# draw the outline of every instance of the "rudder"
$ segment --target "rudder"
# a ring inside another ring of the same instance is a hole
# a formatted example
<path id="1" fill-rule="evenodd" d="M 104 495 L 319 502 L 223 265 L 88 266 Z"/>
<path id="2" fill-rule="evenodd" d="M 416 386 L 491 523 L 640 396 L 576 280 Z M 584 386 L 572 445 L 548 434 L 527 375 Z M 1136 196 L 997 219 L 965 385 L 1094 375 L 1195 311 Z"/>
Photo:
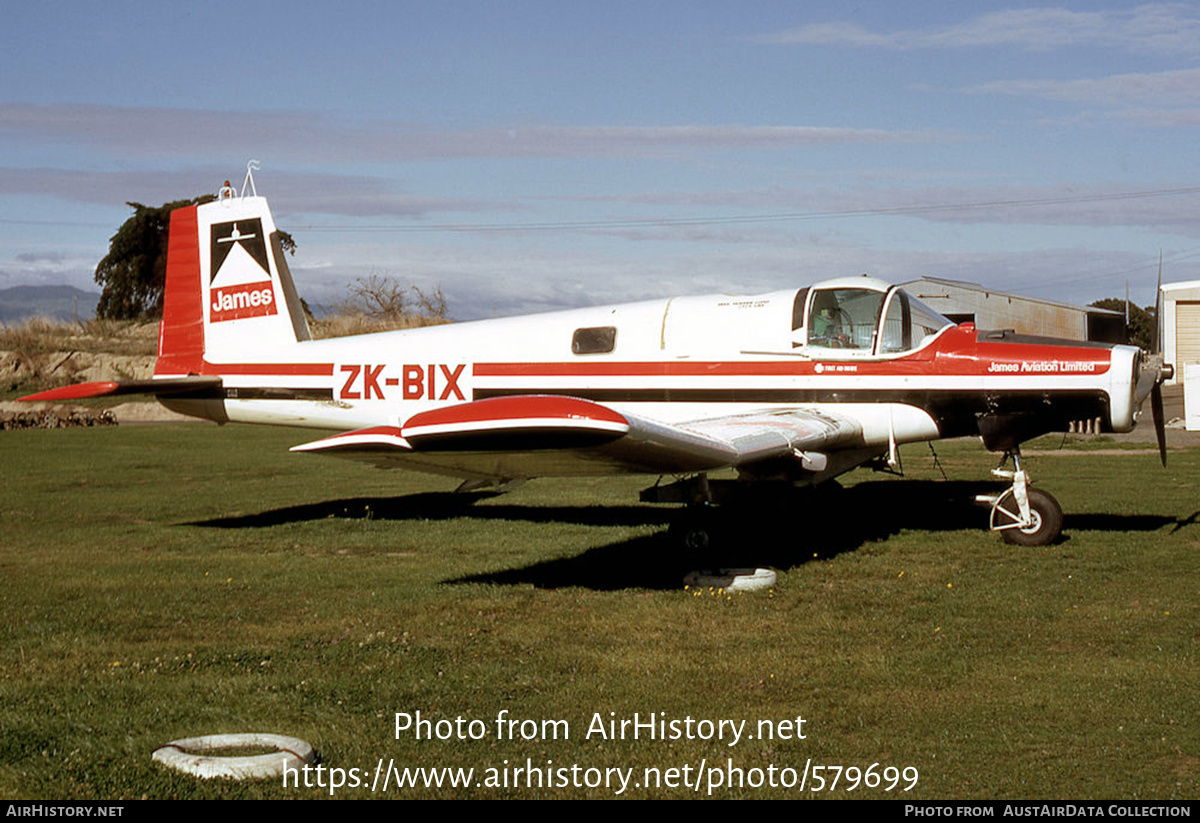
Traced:
<path id="1" fill-rule="evenodd" d="M 171 211 L 168 236 L 168 254 L 164 290 L 163 318 L 160 324 L 157 359 L 154 372 L 156 376 L 178 376 L 202 373 L 204 348 L 203 299 L 200 287 L 200 268 L 197 217 L 197 205 Z"/>

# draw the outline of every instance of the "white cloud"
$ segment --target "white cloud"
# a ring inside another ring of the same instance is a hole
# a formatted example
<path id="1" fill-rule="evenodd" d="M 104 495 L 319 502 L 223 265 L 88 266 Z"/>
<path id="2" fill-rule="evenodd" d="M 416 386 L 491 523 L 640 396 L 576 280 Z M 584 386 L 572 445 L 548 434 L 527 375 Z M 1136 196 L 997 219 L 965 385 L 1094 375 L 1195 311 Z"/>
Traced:
<path id="1" fill-rule="evenodd" d="M 1113 114 L 1115 118 L 1142 126 L 1171 127 L 1193 127 L 1200 126 L 1200 108 L 1192 109 L 1164 109 L 1156 110 L 1137 108 L 1119 110 Z"/>
<path id="2" fill-rule="evenodd" d="M 1154 107 L 1181 107 L 1200 106 L 1200 69 L 1188 69 L 1167 72 L 1119 74 L 1100 78 L 1085 78 L 1061 81 L 1051 80 L 1022 80 L 1000 81 L 979 85 L 966 90 L 973 93 L 987 93 L 1037 97 L 1056 101 L 1113 107 L 1136 105 Z"/>
<path id="3" fill-rule="evenodd" d="M 1076 11 L 1060 8 L 1034 8 L 1012 9 L 984 14 L 954 25 L 891 31 L 871 31 L 852 23 L 838 22 L 808 25 L 759 37 L 758 42 L 784 44 L 839 45 L 906 50 L 1010 46 L 1031 50 L 1045 50 L 1075 46 L 1111 47 L 1140 52 L 1194 55 L 1200 48 L 1200 13 L 1193 4 L 1148 4 L 1131 9 L 1096 11 Z"/>
<path id="4" fill-rule="evenodd" d="M 439 256 L 397 248 L 394 260 L 412 280 L 439 285 L 449 300 L 450 314 L 460 319 L 509 316 L 540 311 L 620 303 L 682 295 L 717 293 L 752 294 L 805 286 L 821 280 L 867 272 L 894 283 L 928 275 L 972 282 L 995 289 L 1081 303 L 1122 294 L 1129 279 L 1136 300 L 1152 299 L 1155 259 L 1153 254 L 1070 247 L 1029 250 L 977 252 L 930 249 L 871 248 L 850 242 L 839 244 L 789 246 L 785 248 L 748 247 L 692 254 L 664 254 L 634 266 L 616 256 L 542 253 L 522 259 L 498 259 L 483 254 L 458 257 L 452 264 Z M 1173 276 L 1188 277 L 1196 268 L 1178 266 Z"/>
<path id="5" fill-rule="evenodd" d="M 645 157 L 680 151 L 707 151 L 744 148 L 775 149 L 827 145 L 941 142 L 958 138 L 930 131 L 897 131 L 798 125 L 550 126 L 540 125 L 450 129 L 391 122 L 337 122 L 317 114 L 289 112 L 238 112 L 68 104 L 44 105 L 0 103 L 0 135 L 7 139 L 88 149 L 105 155 L 132 158 L 185 158 L 192 162 L 243 156 L 248 145 L 279 163 L 387 163 L 468 158 Z"/>
<path id="6" fill-rule="evenodd" d="M 1200 228 L 1193 216 L 1200 201 L 1200 189 L 1189 187 L 1162 189 L 1137 189 L 1101 182 L 1083 185 L 1073 184 L 1014 186 L 936 186 L 882 189 L 875 187 L 773 187 L 761 189 L 662 192 L 579 199 L 629 203 L 638 206 L 689 207 L 700 205 L 712 209 L 738 209 L 740 214 L 704 219 L 657 222 L 647 215 L 642 226 L 610 226 L 607 231 L 670 233 L 681 240 L 691 233 L 703 240 L 721 225 L 725 242 L 763 242 L 765 237 L 784 238 L 778 232 L 794 223 L 865 218 L 905 217 L 935 223 L 1099 227 L 1134 226 L 1170 230 L 1187 235 L 1200 235 Z M 606 231 L 606 227 L 596 224 L 589 230 Z M 764 234 L 763 227 L 769 225 L 775 234 Z"/>
<path id="7" fill-rule="evenodd" d="M 229 167 L 205 166 L 172 171 L 101 171 L 58 168 L 22 168 L 0 167 L 0 195 L 38 195 L 55 197 L 74 202 L 118 207 L 130 200 L 152 205 L 215 192 L 228 175 Z M 391 183 L 383 179 L 363 176 L 272 170 L 270 177 L 273 208 L 280 213 L 328 214 L 348 216 L 387 216 L 420 217 L 435 213 L 493 211 L 506 206 L 492 201 L 410 195 L 396 191 Z M 240 188 L 241 179 L 233 181 Z"/>
<path id="8" fill-rule="evenodd" d="M 92 276 L 98 259 L 58 252 L 22 253 L 6 260 L 0 258 L 0 289 L 18 285 L 58 285 L 69 284 L 90 291 L 98 291 Z"/>

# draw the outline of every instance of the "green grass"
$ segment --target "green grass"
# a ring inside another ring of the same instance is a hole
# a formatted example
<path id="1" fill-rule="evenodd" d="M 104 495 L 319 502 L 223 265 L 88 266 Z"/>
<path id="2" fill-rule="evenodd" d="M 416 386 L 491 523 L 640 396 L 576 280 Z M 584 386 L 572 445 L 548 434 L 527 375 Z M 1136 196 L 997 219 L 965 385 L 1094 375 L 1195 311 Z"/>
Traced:
<path id="1" fill-rule="evenodd" d="M 644 479 L 536 481 L 505 495 L 450 496 L 455 482 L 287 452 L 307 432 L 240 427 L 158 426 L 109 429 L 4 432 L 0 443 L 6 483 L 0 509 L 0 796 L 15 798 L 328 797 L 328 790 L 283 788 L 275 782 L 203 782 L 154 766 L 149 753 L 171 738 L 262 730 L 301 737 L 315 744 L 326 767 L 373 770 L 380 757 L 403 766 L 556 766 L 662 768 L 733 763 L 742 769 L 815 765 L 916 767 L 921 779 L 909 794 L 860 789 L 842 797 L 993 798 L 1194 798 L 1200 795 L 1198 572 L 1200 452 L 1173 452 L 1168 472 L 1147 455 L 1038 454 L 1026 461 L 1039 485 L 1058 496 L 1067 514 L 1064 541 L 1044 549 L 1011 548 L 982 530 L 985 512 L 947 502 L 986 476 L 995 459 L 970 444 L 938 445 L 946 484 L 923 446 L 904 451 L 908 482 L 856 472 L 836 498 L 747 523 L 732 558 L 769 562 L 781 572 L 773 593 L 735 596 L 683 590 L 679 580 L 688 566 L 665 537 L 670 508 L 636 503 Z M 805 720 L 805 740 L 586 740 L 592 715 L 622 718 L 662 711 L 668 719 Z M 394 714 L 419 712 L 427 719 L 482 719 L 489 732 L 483 741 L 395 739 Z M 474 787 L 388 791 L 392 797 L 608 797 L 607 789 Z M 516 719 L 567 720 L 570 739 L 497 740 L 494 721 L 503 709 Z M 720 797 L 796 797 L 796 789 L 746 788 L 713 792 Z M 624 796 L 686 797 L 691 789 L 629 789 Z M 373 797 L 364 789 L 342 789 L 336 797 Z"/>

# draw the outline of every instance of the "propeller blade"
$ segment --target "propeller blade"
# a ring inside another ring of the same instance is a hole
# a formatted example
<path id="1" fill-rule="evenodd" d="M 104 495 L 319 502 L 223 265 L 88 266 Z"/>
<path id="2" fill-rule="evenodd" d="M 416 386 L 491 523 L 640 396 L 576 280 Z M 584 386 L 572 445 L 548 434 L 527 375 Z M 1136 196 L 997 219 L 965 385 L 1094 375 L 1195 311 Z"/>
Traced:
<path id="1" fill-rule="evenodd" d="M 1140 371 L 1136 385 L 1135 394 L 1135 401 L 1138 408 L 1140 410 L 1145 400 L 1149 395 L 1158 381 L 1158 374 L 1156 369 L 1152 368 L 1153 362 L 1146 362 L 1141 365 Z"/>
<path id="2" fill-rule="evenodd" d="M 1166 439 L 1162 389 L 1161 384 L 1156 384 L 1150 394 L 1153 419 L 1160 457 L 1164 469 L 1167 463 L 1166 448 Z"/>
<path id="3" fill-rule="evenodd" d="M 1156 295 L 1154 319 L 1154 326 L 1152 331 L 1151 354 L 1161 354 L 1161 321 L 1162 317 L 1161 306 L 1162 253 L 1160 249 L 1160 256 L 1156 289 Z"/>

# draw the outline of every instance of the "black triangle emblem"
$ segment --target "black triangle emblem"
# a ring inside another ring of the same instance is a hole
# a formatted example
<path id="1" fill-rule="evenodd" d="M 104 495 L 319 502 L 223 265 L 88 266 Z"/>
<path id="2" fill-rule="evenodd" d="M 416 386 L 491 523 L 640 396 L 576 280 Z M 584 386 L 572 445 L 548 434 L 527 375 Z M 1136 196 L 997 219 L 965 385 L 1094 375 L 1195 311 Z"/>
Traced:
<path id="1" fill-rule="evenodd" d="M 240 245 L 263 269 L 269 277 L 269 266 L 261 219 L 255 218 L 211 225 L 211 261 L 210 282 L 215 279 L 226 258 L 236 245 Z"/>

